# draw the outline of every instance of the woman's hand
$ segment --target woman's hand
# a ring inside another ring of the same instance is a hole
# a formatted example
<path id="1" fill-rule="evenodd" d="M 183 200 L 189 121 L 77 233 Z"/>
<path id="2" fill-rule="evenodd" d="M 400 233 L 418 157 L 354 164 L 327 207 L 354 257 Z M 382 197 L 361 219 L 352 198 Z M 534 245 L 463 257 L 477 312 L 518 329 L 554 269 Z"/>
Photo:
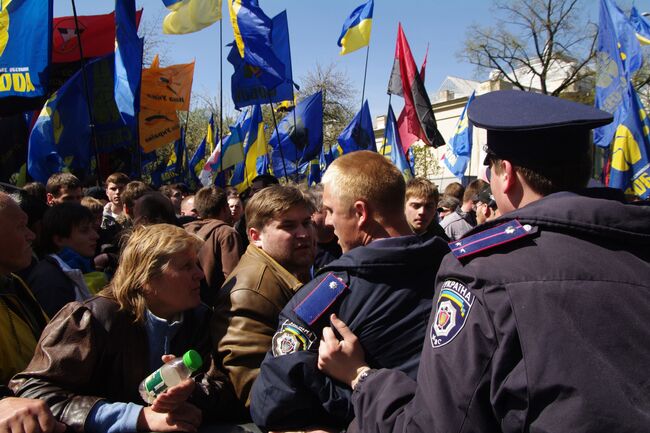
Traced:
<path id="1" fill-rule="evenodd" d="M 151 409 L 156 412 L 165 413 L 174 411 L 189 399 L 196 385 L 193 379 L 189 378 L 179 383 L 178 385 L 171 387 L 157 397 L 151 405 Z M 167 363 L 176 358 L 172 355 L 163 355 L 162 358 L 163 362 Z"/>
<path id="2" fill-rule="evenodd" d="M 137 427 L 138 431 L 161 432 L 183 431 L 192 433 L 196 432 L 202 421 L 202 415 L 200 410 L 190 403 L 185 402 L 178 406 L 178 408 L 172 412 L 164 413 L 156 412 L 150 407 L 145 407 L 140 413 L 137 423 Z"/>
<path id="3" fill-rule="evenodd" d="M 365 362 L 365 355 L 362 347 L 356 335 L 349 329 L 350 328 L 333 313 L 330 318 L 332 324 L 343 338 L 340 342 L 330 327 L 323 328 L 323 337 L 320 343 L 318 363 L 318 368 L 330 376 L 352 387 L 352 383 L 362 371 L 368 368 Z"/>

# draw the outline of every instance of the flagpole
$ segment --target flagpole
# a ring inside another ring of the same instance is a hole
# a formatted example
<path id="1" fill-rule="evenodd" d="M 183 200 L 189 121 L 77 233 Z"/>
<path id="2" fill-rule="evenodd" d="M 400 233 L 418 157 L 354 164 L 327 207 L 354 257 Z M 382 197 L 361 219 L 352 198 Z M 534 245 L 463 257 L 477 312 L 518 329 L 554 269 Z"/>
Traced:
<path id="1" fill-rule="evenodd" d="M 222 33 L 223 25 L 223 16 L 220 20 L 219 32 L 220 64 L 220 105 L 219 134 L 219 143 L 221 143 L 223 134 L 223 31 Z M 221 155 L 220 162 L 220 173 L 223 173 L 223 155 Z M 221 151 L 223 154 L 223 145 Z"/>
<path id="2" fill-rule="evenodd" d="M 81 66 L 82 78 L 86 99 L 87 110 L 89 115 L 90 124 L 89 125 L 91 133 L 91 141 L 95 151 L 97 180 L 97 184 L 100 185 L 103 183 L 101 177 L 99 151 L 96 138 L 94 117 L 90 100 L 90 95 L 87 78 L 85 61 L 84 60 L 81 36 L 76 8 L 75 0 L 71 0 L 75 25 L 75 30 L 78 42 L 79 51 Z"/>
<path id="3" fill-rule="evenodd" d="M 363 111 L 363 107 L 365 95 L 365 91 L 367 74 L 368 63 L 369 53 L 369 44 L 368 42 L 366 53 L 363 84 L 362 88 L 361 109 Z"/>
<path id="4" fill-rule="evenodd" d="M 284 157 L 281 144 L 280 141 L 279 131 L 274 109 L 273 104 L 271 100 L 270 93 L 269 96 L 269 103 L 271 108 L 271 112 L 274 125 L 274 128 L 276 132 L 276 136 L 278 140 L 278 148 L 281 157 L 285 181 L 289 182 L 288 181 L 288 179 L 286 171 L 286 166 Z M 295 111 L 295 106 L 294 109 Z"/>

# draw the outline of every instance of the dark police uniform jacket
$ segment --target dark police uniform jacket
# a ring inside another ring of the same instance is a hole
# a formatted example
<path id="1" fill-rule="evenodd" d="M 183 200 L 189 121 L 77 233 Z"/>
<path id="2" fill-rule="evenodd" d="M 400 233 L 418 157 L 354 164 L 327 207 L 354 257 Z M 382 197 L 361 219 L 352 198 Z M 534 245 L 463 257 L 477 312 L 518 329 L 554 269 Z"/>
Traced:
<path id="1" fill-rule="evenodd" d="M 451 243 L 452 253 L 445 258 L 436 281 L 436 298 L 425 340 L 417 383 L 397 371 L 381 370 L 369 375 L 352 393 L 356 417 L 349 431 L 386 432 L 591 432 L 650 432 L 650 248 L 650 208 L 564 192 L 553 194 L 472 231 L 458 243 Z M 591 194 L 609 195 L 609 190 L 591 190 Z"/>
<path id="2" fill-rule="evenodd" d="M 260 373 L 253 387 L 251 401 L 251 415 L 256 424 L 271 429 L 300 429 L 309 426 L 346 426 L 353 417 L 350 393 L 342 384 L 333 381 L 317 369 L 318 343 L 324 326 L 329 326 L 329 314 L 336 313 L 357 334 L 366 352 L 370 365 L 380 368 L 397 368 L 415 379 L 419 362 L 421 345 L 432 304 L 435 276 L 443 256 L 449 252 L 447 244 L 437 237 L 424 242 L 414 235 L 373 241 L 366 246 L 355 248 L 320 270 L 316 278 L 306 285 L 294 296 L 281 313 L 278 330 L 273 339 L 273 346 L 263 362 Z"/>

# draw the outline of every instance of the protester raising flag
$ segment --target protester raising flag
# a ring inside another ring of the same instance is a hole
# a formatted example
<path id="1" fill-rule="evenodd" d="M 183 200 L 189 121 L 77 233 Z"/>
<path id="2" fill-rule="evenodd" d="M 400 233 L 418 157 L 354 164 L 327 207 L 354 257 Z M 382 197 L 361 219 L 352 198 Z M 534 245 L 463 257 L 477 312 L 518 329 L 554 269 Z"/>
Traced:
<path id="1" fill-rule="evenodd" d="M 287 114 L 277 125 L 277 129 L 270 138 L 269 143 L 272 149 L 272 157 L 273 171 L 277 177 L 294 177 L 294 180 L 305 174 L 308 165 L 311 160 L 319 157 L 323 146 L 323 107 L 322 92 L 319 91 L 299 102 L 293 111 Z"/>
<path id="2" fill-rule="evenodd" d="M 644 45 L 650 45 L 650 24 L 644 17 L 639 14 L 637 9 L 633 6 L 630 13 L 630 21 L 632 25 L 636 31 L 636 36 L 640 43 Z"/>
<path id="3" fill-rule="evenodd" d="M 342 154 L 346 154 L 358 150 L 369 150 L 376 151 L 376 147 L 375 142 L 371 116 L 367 100 L 363 104 L 362 109 L 357 113 L 349 124 L 338 137 L 338 141 Z"/>
<path id="4" fill-rule="evenodd" d="M 261 109 L 259 105 L 253 106 L 251 116 L 247 119 L 242 129 L 245 131 L 244 149 L 245 157 L 245 161 L 235 166 L 233 176 L 230 182 L 231 186 L 235 187 L 240 194 L 252 185 L 252 180 L 259 175 L 270 173 L 270 169 L 267 145 L 264 133 L 264 126 Z"/>
<path id="5" fill-rule="evenodd" d="M 454 135 L 446 146 L 445 152 L 443 156 L 445 165 L 453 175 L 462 180 L 471 156 L 472 148 L 472 126 L 468 121 L 467 114 L 467 110 L 476 95 L 473 91 L 457 123 Z"/>
<path id="6" fill-rule="evenodd" d="M 143 48 L 143 40 L 138 37 L 137 32 L 135 0 L 115 0 L 115 21 L 116 29 L 115 52 L 115 70 L 114 89 L 115 101 L 123 121 L 132 129 L 133 136 L 136 136 L 136 113 L 139 109 L 139 96 L 141 79 Z"/>
<path id="7" fill-rule="evenodd" d="M 424 83 L 419 74 L 408 43 L 404 34 L 401 24 L 399 24 L 394 62 L 388 88 L 388 93 L 403 96 L 405 101 L 405 112 L 409 132 L 417 136 L 427 144 L 437 148 L 445 144 L 444 140 L 438 129 L 430 101 L 425 89 Z"/>
<path id="8" fill-rule="evenodd" d="M 257 0 L 228 0 L 230 17 L 232 23 L 236 46 L 243 61 L 252 67 L 260 68 L 259 80 L 264 87 L 272 89 L 288 80 L 285 66 L 273 51 L 271 40 L 272 21 L 260 8 Z"/>
<path id="9" fill-rule="evenodd" d="M 594 143 L 602 147 L 608 147 L 613 139 L 617 127 L 628 118 L 631 102 L 628 90 L 628 83 L 633 73 L 640 68 L 642 61 L 640 45 L 636 37 L 636 32 L 621 10 L 609 0 L 600 0 L 600 14 L 596 60 L 596 84 L 595 107 L 610 113 L 614 116 L 614 121 L 608 125 L 594 129 Z"/>
<path id="10" fill-rule="evenodd" d="M 52 16 L 52 0 L 34 0 L 32 1 L 7 1 L 0 3 L 0 67 L 2 71 L 2 82 L 0 88 L 0 114 L 7 115 L 40 108 L 47 97 L 47 81 L 50 52 L 50 39 Z"/>
<path id="11" fill-rule="evenodd" d="M 617 127 L 611 154 L 611 166 L 608 186 L 621 189 L 628 194 L 637 196 L 644 200 L 650 198 L 650 140 L 648 136 L 650 129 L 650 122 L 647 114 L 632 84 L 628 83 L 628 91 L 631 104 L 627 119 Z"/>
<path id="12" fill-rule="evenodd" d="M 172 11 L 163 19 L 163 33 L 168 34 L 185 34 L 195 32 L 211 25 L 222 18 L 222 4 L 221 0 L 162 0 L 166 7 Z"/>
<path id="13" fill-rule="evenodd" d="M 273 52 L 284 65 L 284 75 L 288 79 L 274 88 L 267 88 L 259 77 L 267 73 L 259 67 L 246 63 L 240 55 L 236 44 L 233 44 L 227 59 L 234 66 L 234 72 L 231 79 L 231 92 L 234 104 L 237 109 L 247 106 L 288 101 L 293 101 L 294 97 L 292 79 L 291 55 L 286 11 L 282 11 L 272 19 L 271 43 Z"/>
<path id="14" fill-rule="evenodd" d="M 341 49 L 340 55 L 344 55 L 353 52 L 369 44 L 372 26 L 372 21 L 374 5 L 374 0 L 368 0 L 367 2 L 357 7 L 346 20 L 344 24 L 340 35 L 337 44 Z"/>
<path id="15" fill-rule="evenodd" d="M 387 158 L 390 159 L 402 174 L 407 181 L 414 177 L 413 171 L 404 153 L 397 128 L 397 124 L 394 113 L 389 103 L 388 115 L 386 121 L 384 142 L 381 153 Z"/>

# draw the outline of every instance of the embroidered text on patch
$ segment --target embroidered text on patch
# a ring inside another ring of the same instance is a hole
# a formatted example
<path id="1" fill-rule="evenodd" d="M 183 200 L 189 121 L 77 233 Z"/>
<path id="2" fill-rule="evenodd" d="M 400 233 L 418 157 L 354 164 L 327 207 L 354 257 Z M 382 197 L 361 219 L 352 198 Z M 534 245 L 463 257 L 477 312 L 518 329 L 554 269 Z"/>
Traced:
<path id="1" fill-rule="evenodd" d="M 431 343 L 434 348 L 440 347 L 449 343 L 455 336 L 459 334 L 463 327 L 471 310 L 475 297 L 463 283 L 455 280 L 446 280 L 442 284 L 439 296 L 436 305 L 435 315 L 431 327 Z"/>

